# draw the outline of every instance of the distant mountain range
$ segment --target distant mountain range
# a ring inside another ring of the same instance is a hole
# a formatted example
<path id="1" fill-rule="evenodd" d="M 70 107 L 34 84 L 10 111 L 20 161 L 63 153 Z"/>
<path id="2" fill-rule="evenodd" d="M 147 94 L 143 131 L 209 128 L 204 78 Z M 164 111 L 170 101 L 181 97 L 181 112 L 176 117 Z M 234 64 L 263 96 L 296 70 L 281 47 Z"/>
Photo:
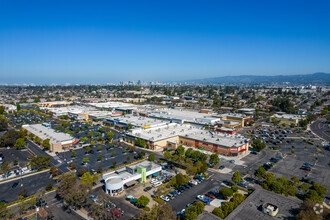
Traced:
<path id="1" fill-rule="evenodd" d="M 315 74 L 295 75 L 283 75 L 269 76 L 251 75 L 229 76 L 218 77 L 201 79 L 191 80 L 185 81 L 189 83 L 214 84 L 271 84 L 276 83 L 281 84 L 287 82 L 291 84 L 315 84 L 330 85 L 330 73 L 313 73 Z"/>

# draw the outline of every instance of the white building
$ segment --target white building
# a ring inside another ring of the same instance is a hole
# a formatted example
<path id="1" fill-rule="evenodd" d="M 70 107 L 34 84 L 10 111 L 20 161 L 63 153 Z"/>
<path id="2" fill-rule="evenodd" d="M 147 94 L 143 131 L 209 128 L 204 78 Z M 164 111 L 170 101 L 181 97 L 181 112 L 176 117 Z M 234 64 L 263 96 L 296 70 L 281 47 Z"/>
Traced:
<path id="1" fill-rule="evenodd" d="M 138 163 L 126 166 L 110 172 L 103 174 L 102 177 L 105 183 L 105 187 L 106 193 L 112 195 L 116 195 L 122 192 L 123 192 L 125 186 L 129 186 L 133 185 L 138 182 L 145 182 L 147 177 L 160 172 L 162 170 L 161 166 L 152 162 L 147 161 L 143 161 Z"/>

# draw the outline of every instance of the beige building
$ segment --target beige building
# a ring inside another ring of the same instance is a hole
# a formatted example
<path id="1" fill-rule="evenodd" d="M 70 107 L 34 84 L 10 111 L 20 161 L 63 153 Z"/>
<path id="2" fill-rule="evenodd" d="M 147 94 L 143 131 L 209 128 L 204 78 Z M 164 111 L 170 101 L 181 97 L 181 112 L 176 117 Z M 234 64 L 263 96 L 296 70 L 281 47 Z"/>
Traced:
<path id="1" fill-rule="evenodd" d="M 49 124 L 45 123 L 41 124 L 27 125 L 22 126 L 23 129 L 28 131 L 28 134 L 31 133 L 38 137 L 43 141 L 47 139 L 49 139 L 50 145 L 50 151 L 55 152 L 59 152 L 67 149 L 71 146 L 75 144 L 79 141 L 70 135 L 65 133 L 57 132 L 51 128 Z"/>
<path id="2" fill-rule="evenodd" d="M 237 156 L 247 152 L 249 147 L 249 140 L 242 136 L 237 134 L 234 135 L 219 133 L 212 131 L 201 129 L 188 124 L 184 124 L 168 123 L 168 124 L 161 126 L 145 129 L 141 128 L 133 129 L 124 138 L 125 141 L 134 144 L 138 138 L 145 141 L 148 148 L 155 150 L 170 148 L 175 149 L 180 145 L 186 146 L 219 153 L 223 155 L 233 156 Z"/>
<path id="3" fill-rule="evenodd" d="M 286 123 L 284 124 L 289 125 L 293 124 L 297 126 L 298 125 L 300 120 L 304 119 L 304 116 L 291 114 L 279 113 L 272 115 L 271 118 L 271 119 L 274 118 L 277 120 L 279 120 L 281 124 Z"/>

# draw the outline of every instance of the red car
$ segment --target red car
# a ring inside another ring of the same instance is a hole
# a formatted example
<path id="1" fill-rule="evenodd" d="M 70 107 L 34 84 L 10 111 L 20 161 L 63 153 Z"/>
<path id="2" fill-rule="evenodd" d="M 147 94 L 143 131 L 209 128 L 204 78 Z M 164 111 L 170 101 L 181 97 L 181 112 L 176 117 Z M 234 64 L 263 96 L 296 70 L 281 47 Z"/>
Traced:
<path id="1" fill-rule="evenodd" d="M 311 171 L 311 168 L 303 166 L 300 168 L 300 169 L 308 171 Z"/>
<path id="2" fill-rule="evenodd" d="M 210 198 L 215 199 L 215 196 L 214 195 L 210 193 L 207 193 L 204 195 Z"/>
<path id="3" fill-rule="evenodd" d="M 118 218 L 120 218 L 121 214 L 121 213 L 118 209 L 114 209 L 109 212 Z"/>

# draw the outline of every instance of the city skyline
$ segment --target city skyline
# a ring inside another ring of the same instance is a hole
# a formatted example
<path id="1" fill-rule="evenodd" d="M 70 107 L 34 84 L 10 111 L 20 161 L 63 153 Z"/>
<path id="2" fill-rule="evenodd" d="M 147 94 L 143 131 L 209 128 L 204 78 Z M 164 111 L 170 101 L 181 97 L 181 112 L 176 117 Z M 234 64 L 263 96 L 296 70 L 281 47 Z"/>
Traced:
<path id="1" fill-rule="evenodd" d="M 145 1 L 141 2 L 130 1 L 122 2 L 102 1 L 97 4 L 86 1 L 79 1 L 79 4 L 65 1 L 35 1 L 15 3 L 7 1 L 1 3 L 0 16 L 0 83 L 17 84 L 29 83 L 40 84 L 66 84 L 117 83 L 121 81 L 177 81 L 236 75 L 284 75 L 307 74 L 318 72 L 330 72 L 330 32 L 329 28 L 330 16 L 327 12 L 330 5 L 327 1 L 310 2 L 306 1 L 255 1 L 247 3 L 243 1 L 228 2 L 222 1 L 214 1 L 200 2 L 196 1 L 162 2 Z"/>

